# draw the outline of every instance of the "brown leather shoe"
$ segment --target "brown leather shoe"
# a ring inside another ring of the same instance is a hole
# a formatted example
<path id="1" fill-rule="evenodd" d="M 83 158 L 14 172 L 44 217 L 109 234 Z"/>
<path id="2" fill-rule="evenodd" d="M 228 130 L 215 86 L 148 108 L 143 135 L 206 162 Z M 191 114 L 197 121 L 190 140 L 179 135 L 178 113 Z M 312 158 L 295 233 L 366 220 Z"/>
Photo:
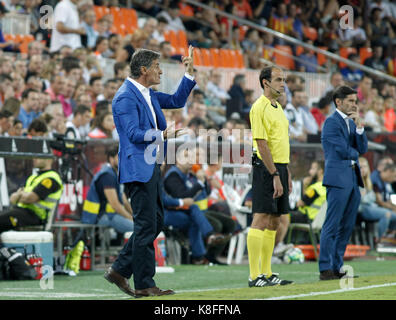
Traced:
<path id="1" fill-rule="evenodd" d="M 162 290 L 157 287 L 151 287 L 153 288 L 141 289 L 136 289 L 135 292 L 135 297 L 137 298 L 151 296 L 156 296 L 171 295 L 176 293 L 172 290 Z"/>
<path id="2" fill-rule="evenodd" d="M 110 267 L 106 272 L 104 275 L 104 278 L 111 283 L 113 283 L 118 286 L 120 290 L 129 295 L 135 297 L 135 292 L 132 288 L 131 290 L 128 279 L 125 278 L 115 271 Z"/>

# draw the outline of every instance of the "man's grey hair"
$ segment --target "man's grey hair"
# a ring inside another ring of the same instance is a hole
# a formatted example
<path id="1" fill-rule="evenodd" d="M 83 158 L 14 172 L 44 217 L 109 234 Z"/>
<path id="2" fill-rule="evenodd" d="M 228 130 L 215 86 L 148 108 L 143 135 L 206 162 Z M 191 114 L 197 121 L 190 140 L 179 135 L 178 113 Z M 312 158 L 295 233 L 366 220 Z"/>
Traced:
<path id="1" fill-rule="evenodd" d="M 158 59 L 160 58 L 160 54 L 154 51 L 146 49 L 137 49 L 132 56 L 130 63 L 131 76 L 134 80 L 138 78 L 142 75 L 141 71 L 141 67 L 151 68 L 150 67 L 153 61 Z"/>

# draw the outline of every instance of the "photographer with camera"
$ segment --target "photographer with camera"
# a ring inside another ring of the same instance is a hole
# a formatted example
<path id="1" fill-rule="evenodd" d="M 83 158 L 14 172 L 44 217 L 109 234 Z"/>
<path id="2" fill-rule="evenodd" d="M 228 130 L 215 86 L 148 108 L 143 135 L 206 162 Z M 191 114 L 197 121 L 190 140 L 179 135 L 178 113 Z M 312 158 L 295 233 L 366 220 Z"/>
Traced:
<path id="1" fill-rule="evenodd" d="M 56 205 L 61 196 L 63 187 L 63 183 L 60 176 L 56 171 L 52 169 L 53 159 L 35 158 L 33 161 L 33 166 L 38 169 L 38 172 L 32 174 L 27 180 L 24 188 L 20 188 L 10 196 L 10 203 L 13 205 L 7 210 L 0 212 L 0 232 L 27 226 L 45 225 L 48 217 L 48 214 Z"/>

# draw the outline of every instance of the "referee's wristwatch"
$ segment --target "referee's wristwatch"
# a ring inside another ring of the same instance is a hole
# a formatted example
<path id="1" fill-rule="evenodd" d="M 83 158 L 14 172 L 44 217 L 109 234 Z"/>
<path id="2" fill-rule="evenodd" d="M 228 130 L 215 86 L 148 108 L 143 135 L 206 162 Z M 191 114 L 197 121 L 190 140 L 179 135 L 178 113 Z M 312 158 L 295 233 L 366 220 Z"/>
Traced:
<path id="1" fill-rule="evenodd" d="M 279 172 L 277 170 L 272 174 L 271 175 L 272 177 L 279 176 L 280 176 Z"/>

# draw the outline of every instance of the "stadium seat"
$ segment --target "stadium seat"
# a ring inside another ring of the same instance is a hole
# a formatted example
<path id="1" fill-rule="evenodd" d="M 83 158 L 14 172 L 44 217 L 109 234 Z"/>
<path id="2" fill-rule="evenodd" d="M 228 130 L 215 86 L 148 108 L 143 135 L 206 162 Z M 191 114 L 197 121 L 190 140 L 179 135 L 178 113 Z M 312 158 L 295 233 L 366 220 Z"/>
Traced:
<path id="1" fill-rule="evenodd" d="M 317 241 L 320 237 L 320 233 L 325 219 L 327 207 L 327 200 L 322 205 L 317 214 L 311 223 L 290 223 L 288 233 L 287 243 L 291 243 L 292 234 L 293 230 L 298 230 L 308 232 L 311 243 L 314 249 L 315 258 L 317 261 L 319 256 L 317 248 Z"/>
<path id="2" fill-rule="evenodd" d="M 194 60 L 194 65 L 199 66 L 204 66 L 203 58 L 202 56 L 201 49 L 199 48 L 194 48 L 193 54 Z"/>
<path id="3" fill-rule="evenodd" d="M 175 48 L 177 48 L 179 47 L 179 43 L 176 32 L 172 30 L 169 30 L 165 32 L 164 37 L 167 40 L 165 41 L 169 41 L 171 45 Z"/>
<path id="4" fill-rule="evenodd" d="M 346 59 L 348 58 L 349 54 L 354 53 L 356 54 L 357 52 L 356 48 L 350 47 L 341 47 L 339 51 L 340 56 Z M 341 62 L 339 64 L 339 68 L 341 69 L 347 66 L 345 63 Z"/>
<path id="5" fill-rule="evenodd" d="M 316 29 L 312 27 L 303 27 L 303 33 L 305 37 L 313 41 L 317 40 L 318 34 Z"/>
<path id="6" fill-rule="evenodd" d="M 323 54 L 319 53 L 315 54 L 317 55 L 317 60 L 319 65 L 321 66 L 327 62 L 327 57 Z M 318 47 L 319 49 L 326 50 L 327 52 L 328 47 Z"/>
<path id="7" fill-rule="evenodd" d="M 201 47 L 202 61 L 203 65 L 209 67 L 213 66 L 213 63 L 211 59 L 211 54 L 209 50 L 210 49 L 202 48 Z"/>
<path id="8" fill-rule="evenodd" d="M 188 42 L 186 32 L 182 30 L 178 30 L 180 31 L 177 31 L 177 35 L 178 43 L 179 47 L 183 47 L 188 48 Z"/>
<path id="9" fill-rule="evenodd" d="M 12 34 L 4 34 L 4 37 L 5 41 L 15 41 L 15 36 Z"/>
<path id="10" fill-rule="evenodd" d="M 125 27 L 127 33 L 133 33 L 138 27 L 138 19 L 136 11 L 133 9 L 124 8 L 120 8 L 120 17 L 122 21 L 122 24 L 126 26 Z"/>
<path id="11" fill-rule="evenodd" d="M 276 45 L 275 48 L 283 52 L 288 55 L 285 55 L 281 53 L 282 52 L 276 51 L 274 54 L 275 62 L 277 65 L 289 70 L 294 70 L 295 66 L 295 65 L 294 61 L 292 57 L 293 55 L 291 47 L 286 45 Z"/>
<path id="12" fill-rule="evenodd" d="M 99 6 L 94 6 L 94 11 L 96 15 L 96 20 L 98 20 L 102 17 L 104 16 L 105 12 L 105 7 Z"/>
<path id="13" fill-rule="evenodd" d="M 176 53 L 182 55 L 184 57 L 188 56 L 188 48 L 180 46 L 176 48 L 175 49 Z"/>
<path id="14" fill-rule="evenodd" d="M 359 49 L 360 63 L 363 64 L 364 64 L 365 60 L 370 57 L 371 57 L 373 53 L 372 52 L 372 48 L 368 47 L 362 47 Z"/>
<path id="15" fill-rule="evenodd" d="M 216 68 L 221 67 L 220 56 L 219 49 L 214 48 L 210 48 L 209 50 L 211 55 L 211 59 L 214 67 Z"/>
<path id="16" fill-rule="evenodd" d="M 305 49 L 301 46 L 297 46 L 296 51 L 296 55 L 298 56 L 302 54 L 304 50 Z"/>
<path id="17" fill-rule="evenodd" d="M 233 62 L 232 57 L 230 54 L 229 49 L 219 49 L 220 65 L 221 67 L 228 68 L 234 68 L 234 60 Z"/>
<path id="18" fill-rule="evenodd" d="M 237 60 L 237 68 L 243 69 L 245 68 L 245 64 L 244 57 L 241 51 L 242 50 L 235 50 L 234 49 Z"/>

